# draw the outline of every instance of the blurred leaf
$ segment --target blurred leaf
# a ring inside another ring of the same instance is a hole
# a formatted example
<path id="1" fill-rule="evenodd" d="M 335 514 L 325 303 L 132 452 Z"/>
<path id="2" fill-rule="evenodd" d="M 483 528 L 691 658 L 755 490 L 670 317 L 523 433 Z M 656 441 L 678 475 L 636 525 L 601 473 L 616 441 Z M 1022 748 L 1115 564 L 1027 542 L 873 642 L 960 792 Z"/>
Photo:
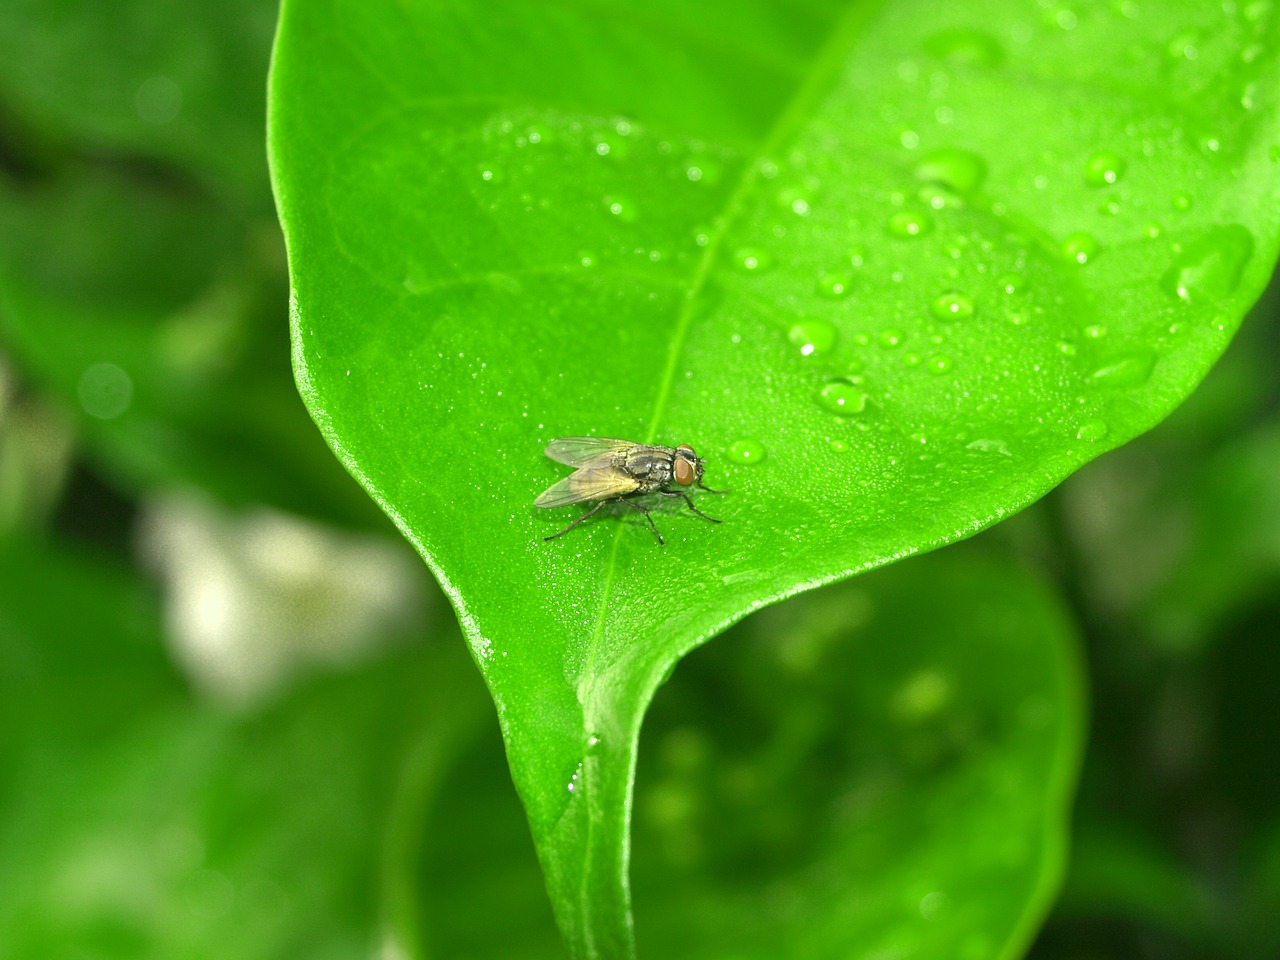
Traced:
<path id="1" fill-rule="evenodd" d="M 79 177 L 0 191 L 0 335 L 22 372 L 78 415 L 87 440 L 111 472 L 130 488 L 194 484 L 233 504 L 265 502 L 296 512 L 365 525 L 376 519 L 316 437 L 290 383 L 283 324 L 283 268 L 275 229 L 251 225 L 203 197 L 119 173 L 83 168 Z"/>
<path id="2" fill-rule="evenodd" d="M 0 917 L 5 957 L 78 957 L 247 958 L 368 956 L 375 943 L 411 945 L 420 935 L 417 868 L 422 820 L 457 749 L 472 739 L 485 714 L 483 694 L 454 637 L 309 685 L 260 715 L 239 718 L 188 699 L 174 681 L 157 643 L 157 610 L 128 576 L 103 566 L 8 543 L 0 551 L 0 807 Z"/>
<path id="3" fill-rule="evenodd" d="M 18 127 L 6 132 L 24 142 L 7 144 L 20 161 L 32 164 L 37 175 L 63 162 L 62 151 L 97 158 L 143 160 L 195 172 L 206 184 L 233 200 L 263 209 L 267 203 L 262 146 L 263 84 L 277 5 L 269 0 L 116 0 L 108 5 L 90 0 L 7 0 L 0 8 L 0 105 Z M 0 147 L 7 137 L 0 126 Z"/>
<path id="4" fill-rule="evenodd" d="M 1269 275 L 1277 244 L 1275 10 L 1182 2 L 1034 10 L 1023 4 L 662 4 L 606 16 L 593 6 L 417 2 L 396 7 L 285 2 L 271 89 L 271 152 L 295 285 L 294 354 L 303 396 L 337 454 L 414 542 L 450 592 L 498 706 L 515 780 L 527 807 L 560 923 L 576 956 L 622 956 L 630 951 L 627 818 L 639 723 L 654 690 L 680 656 L 752 609 L 806 588 L 969 535 L 1032 501 L 1086 461 L 1153 426 L 1189 393 L 1221 351 Z M 677 507 L 657 518 L 670 543 L 661 552 L 642 518 L 604 516 L 550 546 L 537 542 L 569 519 L 531 509 L 533 496 L 564 473 L 536 453 L 550 438 L 577 433 L 694 444 L 732 496 L 699 504 L 725 524 L 714 528 Z"/>

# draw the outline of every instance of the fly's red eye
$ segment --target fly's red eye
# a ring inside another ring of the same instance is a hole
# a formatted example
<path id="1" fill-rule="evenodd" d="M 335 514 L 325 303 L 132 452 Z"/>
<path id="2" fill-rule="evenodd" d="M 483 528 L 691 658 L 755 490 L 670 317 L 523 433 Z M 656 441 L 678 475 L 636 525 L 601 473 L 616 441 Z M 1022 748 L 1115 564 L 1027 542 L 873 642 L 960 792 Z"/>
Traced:
<path id="1" fill-rule="evenodd" d="M 682 485 L 687 486 L 693 483 L 695 471 L 692 463 L 685 459 L 677 457 L 674 464 L 674 471 L 676 482 Z"/>

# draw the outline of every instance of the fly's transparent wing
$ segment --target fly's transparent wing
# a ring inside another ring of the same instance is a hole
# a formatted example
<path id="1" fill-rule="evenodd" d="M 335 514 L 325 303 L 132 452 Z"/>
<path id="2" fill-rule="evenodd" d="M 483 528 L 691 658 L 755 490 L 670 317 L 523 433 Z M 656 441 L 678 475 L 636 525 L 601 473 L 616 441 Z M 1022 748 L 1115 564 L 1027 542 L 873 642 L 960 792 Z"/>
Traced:
<path id="1" fill-rule="evenodd" d="M 577 467 L 583 467 L 600 458 L 610 458 L 615 454 L 635 445 L 630 441 L 606 438 L 586 437 L 567 437 L 552 440 L 545 449 L 546 456 L 562 464 Z"/>
<path id="2" fill-rule="evenodd" d="M 577 470 L 572 474 L 549 487 L 535 501 L 535 507 L 552 508 L 577 503 L 603 500 L 626 495 L 635 491 L 639 485 L 635 479 L 612 467 L 598 468 L 585 467 Z"/>

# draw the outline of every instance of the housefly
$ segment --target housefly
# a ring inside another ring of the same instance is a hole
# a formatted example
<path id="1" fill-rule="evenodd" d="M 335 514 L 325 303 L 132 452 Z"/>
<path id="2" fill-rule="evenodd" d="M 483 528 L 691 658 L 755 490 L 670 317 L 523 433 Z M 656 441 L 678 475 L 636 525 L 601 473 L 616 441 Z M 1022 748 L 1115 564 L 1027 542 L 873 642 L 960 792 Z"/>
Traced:
<path id="1" fill-rule="evenodd" d="M 559 537 L 591 516 L 607 503 L 620 502 L 635 508 L 646 517 L 660 545 L 664 543 L 648 508 L 629 498 L 655 492 L 668 497 L 681 498 L 696 515 L 714 523 L 722 522 L 701 513 L 681 488 L 696 486 L 711 493 L 725 492 L 709 490 L 703 483 L 704 461 L 698 458 L 690 445 L 683 444 L 674 448 L 615 439 L 587 437 L 569 437 L 552 440 L 544 452 L 555 461 L 577 468 L 573 473 L 552 485 L 535 499 L 535 507 L 550 508 L 595 501 L 595 505 L 557 533 L 542 539 L 549 540 Z"/>

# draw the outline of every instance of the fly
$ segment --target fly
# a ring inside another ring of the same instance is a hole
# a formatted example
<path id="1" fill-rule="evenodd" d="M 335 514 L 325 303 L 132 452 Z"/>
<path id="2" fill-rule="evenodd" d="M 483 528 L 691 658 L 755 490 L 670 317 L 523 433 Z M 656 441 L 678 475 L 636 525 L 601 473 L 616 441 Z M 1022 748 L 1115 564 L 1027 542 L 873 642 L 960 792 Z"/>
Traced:
<path id="1" fill-rule="evenodd" d="M 696 486 L 711 493 L 725 493 L 709 489 L 703 483 L 704 461 L 698 458 L 690 445 L 683 444 L 674 448 L 615 439 L 587 437 L 567 437 L 553 440 L 545 450 L 546 455 L 556 461 L 576 468 L 573 473 L 552 485 L 535 500 L 535 507 L 554 508 L 577 503 L 596 502 L 594 506 L 557 533 L 543 538 L 546 542 L 562 535 L 591 516 L 607 503 L 620 502 L 635 508 L 646 517 L 661 546 L 664 542 L 648 509 L 630 497 L 656 492 L 667 497 L 682 499 L 695 514 L 712 523 L 723 522 L 703 514 L 681 488 Z"/>

